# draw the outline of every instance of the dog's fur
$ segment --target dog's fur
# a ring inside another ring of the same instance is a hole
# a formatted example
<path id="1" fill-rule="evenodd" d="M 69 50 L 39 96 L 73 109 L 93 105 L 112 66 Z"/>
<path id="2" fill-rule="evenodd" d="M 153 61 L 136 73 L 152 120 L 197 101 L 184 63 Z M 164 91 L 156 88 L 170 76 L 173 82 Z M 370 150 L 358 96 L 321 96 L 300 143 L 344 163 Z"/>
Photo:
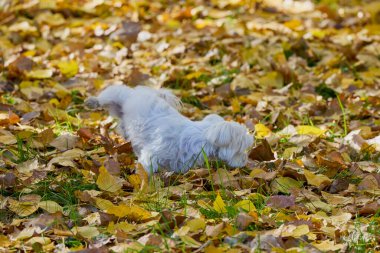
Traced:
<path id="1" fill-rule="evenodd" d="M 122 135 L 131 142 L 134 151 L 138 157 L 138 162 L 140 162 L 148 173 L 155 172 L 160 168 L 165 168 L 177 172 L 186 172 L 193 166 L 198 166 L 204 164 L 204 153 L 210 159 L 219 159 L 225 161 L 231 167 L 242 167 L 247 163 L 248 149 L 252 146 L 254 139 L 249 133 L 246 127 L 236 122 L 228 122 L 216 114 L 207 115 L 202 121 L 192 121 L 180 114 L 178 110 L 181 105 L 180 100 L 168 90 L 164 89 L 157 90 L 144 86 L 139 86 L 132 88 L 125 85 L 112 85 L 103 90 L 98 96 L 89 98 L 86 102 L 87 106 L 91 108 L 103 107 L 109 110 L 110 115 L 119 119 L 119 127 Z"/>

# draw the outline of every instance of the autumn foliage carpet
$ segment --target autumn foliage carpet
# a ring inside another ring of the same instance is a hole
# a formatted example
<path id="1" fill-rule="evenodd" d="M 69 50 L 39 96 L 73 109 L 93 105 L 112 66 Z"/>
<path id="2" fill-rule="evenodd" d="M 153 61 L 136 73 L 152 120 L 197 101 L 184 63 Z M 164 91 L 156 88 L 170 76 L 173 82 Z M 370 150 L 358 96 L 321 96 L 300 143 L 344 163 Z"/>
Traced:
<path id="1" fill-rule="evenodd" d="M 117 0 L 1 0 L 0 8 L 0 252 L 218 252 L 380 252 L 380 226 L 380 2 L 367 0 L 320 0 L 316 1 L 266 0 L 121 1 Z M 208 161 L 204 168 L 195 168 L 184 175 L 172 174 L 162 171 L 150 178 L 136 161 L 130 145 L 114 132 L 116 122 L 105 113 L 84 108 L 83 101 L 111 83 L 126 83 L 131 86 L 141 84 L 172 89 L 184 103 L 183 114 L 195 121 L 212 112 L 243 123 L 256 134 L 256 142 L 246 167 L 232 169 L 217 161 Z"/>

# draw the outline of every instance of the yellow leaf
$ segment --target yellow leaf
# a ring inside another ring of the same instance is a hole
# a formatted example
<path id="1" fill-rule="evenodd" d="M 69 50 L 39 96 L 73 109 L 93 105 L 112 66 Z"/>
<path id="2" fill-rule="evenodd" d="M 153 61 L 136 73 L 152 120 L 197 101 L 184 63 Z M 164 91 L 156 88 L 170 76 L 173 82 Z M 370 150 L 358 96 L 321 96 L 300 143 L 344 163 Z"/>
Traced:
<path id="1" fill-rule="evenodd" d="M 77 62 L 73 60 L 69 61 L 62 61 L 57 64 L 62 74 L 68 78 L 75 76 L 78 72 L 79 68 Z"/>
<path id="2" fill-rule="evenodd" d="M 293 19 L 293 20 L 288 21 L 284 23 L 284 27 L 285 26 L 293 30 L 296 30 L 298 27 L 302 26 L 302 22 L 301 21 L 297 19 Z"/>
<path id="3" fill-rule="evenodd" d="M 246 199 L 247 200 L 242 200 L 237 203 L 234 205 L 236 208 L 240 208 L 244 210 L 249 212 L 252 211 L 256 211 L 256 209 L 252 202 L 251 201 Z"/>
<path id="4" fill-rule="evenodd" d="M 205 228 L 206 224 L 204 219 L 200 218 L 197 218 L 193 219 L 189 221 L 188 221 L 186 225 L 189 227 L 191 232 L 195 232 L 199 230 L 203 230 Z"/>
<path id="5" fill-rule="evenodd" d="M 51 243 L 51 239 L 47 237 L 32 237 L 32 238 L 28 240 L 25 244 L 31 246 L 35 243 L 38 243 L 42 245 L 46 245 L 50 243 Z"/>
<path id="6" fill-rule="evenodd" d="M 192 237 L 185 235 L 180 237 L 183 242 L 188 246 L 192 247 L 193 248 L 198 248 L 203 245 L 202 244 L 192 238 Z"/>
<path id="7" fill-rule="evenodd" d="M 11 244 L 11 243 L 7 236 L 3 235 L 0 235 L 0 247 L 6 248 L 10 246 Z"/>
<path id="8" fill-rule="evenodd" d="M 328 184 L 332 181 L 326 176 L 321 174 L 317 174 L 317 175 L 305 169 L 304 170 L 304 174 L 307 180 L 308 184 L 319 187 L 320 186 L 323 184 Z"/>
<path id="9" fill-rule="evenodd" d="M 118 206 L 116 206 L 116 205 L 106 210 L 108 214 L 113 214 L 119 217 L 127 217 L 132 220 L 138 221 L 147 219 L 151 217 L 151 213 L 148 211 L 136 205 L 128 205 L 122 204 Z"/>
<path id="10" fill-rule="evenodd" d="M 17 240 L 23 240 L 32 237 L 36 232 L 36 234 L 40 234 L 42 232 L 40 227 L 28 227 L 26 228 L 25 228 L 20 232 L 12 239 Z"/>
<path id="11" fill-rule="evenodd" d="M 314 29 L 310 29 L 311 34 L 315 37 L 319 39 L 323 39 L 327 34 L 327 32 L 326 31 L 321 29 L 316 29 L 316 28 Z"/>
<path id="12" fill-rule="evenodd" d="M 99 198 L 94 198 L 95 200 L 96 205 L 99 209 L 104 210 L 110 209 L 111 208 L 115 206 L 111 201 L 105 199 Z"/>
<path id="13" fill-rule="evenodd" d="M 193 79 L 199 78 L 201 75 L 205 73 L 206 72 L 196 71 L 198 72 L 193 72 L 186 75 L 185 78 L 186 79 L 190 80 Z"/>
<path id="14" fill-rule="evenodd" d="M 259 123 L 255 125 L 255 134 L 256 138 L 261 139 L 268 136 L 269 134 L 270 136 L 271 130 L 263 124 Z"/>
<path id="15" fill-rule="evenodd" d="M 220 195 L 219 191 L 218 194 L 213 204 L 214 210 L 218 212 L 219 213 L 223 213 L 227 212 L 225 203 L 224 202 Z"/>
<path id="16" fill-rule="evenodd" d="M 47 200 L 49 201 L 42 201 L 38 203 L 38 207 L 43 209 L 50 213 L 63 212 L 63 208 L 57 203 L 53 201 Z"/>
<path id="17" fill-rule="evenodd" d="M 223 253 L 225 252 L 225 248 L 218 247 L 218 248 L 216 247 L 212 244 L 211 244 L 205 248 L 205 253 Z"/>
<path id="18" fill-rule="evenodd" d="M 303 184 L 302 182 L 289 177 L 278 177 L 274 179 L 271 184 L 271 189 L 275 192 L 279 192 L 286 193 L 286 194 L 290 193 L 290 190 L 294 188 L 301 188 Z"/>
<path id="19" fill-rule="evenodd" d="M 238 99 L 237 98 L 233 98 L 231 101 L 232 112 L 235 113 L 241 112 L 240 111 L 240 103 Z"/>
<path id="20" fill-rule="evenodd" d="M 292 237 L 297 238 L 307 234 L 310 232 L 309 229 L 308 225 L 304 224 L 299 226 L 291 225 L 284 226 L 282 231 L 281 234 L 282 237 Z"/>
<path id="21" fill-rule="evenodd" d="M 210 26 L 214 25 L 214 21 L 205 19 L 197 19 L 196 21 L 195 19 L 194 26 L 198 29 L 202 29 L 208 26 Z"/>
<path id="22" fill-rule="evenodd" d="M 142 183 L 141 179 L 140 179 L 139 175 L 135 174 L 133 174 L 128 176 L 128 182 L 131 183 L 134 189 L 135 190 L 139 190 Z"/>
<path id="23" fill-rule="evenodd" d="M 135 229 L 136 229 L 136 225 L 131 224 L 126 222 L 121 222 L 114 224 L 113 220 L 112 222 L 110 222 L 107 228 L 107 232 L 114 234 L 116 230 L 120 230 L 126 233 L 130 232 Z"/>
<path id="24" fill-rule="evenodd" d="M 18 215 L 22 217 L 28 216 L 34 213 L 38 208 L 38 207 L 37 203 L 29 202 L 21 202 L 11 199 L 8 200 L 9 204 L 9 209 Z"/>
<path id="25" fill-rule="evenodd" d="M 31 87 L 39 87 L 39 81 L 23 81 L 19 84 L 19 88 L 22 89 L 28 88 Z"/>
<path id="26" fill-rule="evenodd" d="M 296 127 L 297 133 L 303 135 L 313 135 L 320 136 L 326 132 L 326 130 L 323 130 L 319 128 L 314 126 L 305 125 L 301 125 Z"/>
<path id="27" fill-rule="evenodd" d="M 50 116 L 51 115 L 54 119 L 65 122 L 69 122 L 72 124 L 77 126 L 83 123 L 81 119 L 80 121 L 79 119 L 69 115 L 67 112 L 68 111 L 58 109 L 53 107 L 54 106 L 49 105 L 48 110 L 47 110 Z"/>
<path id="28" fill-rule="evenodd" d="M 111 175 L 104 166 L 102 166 L 99 168 L 99 172 L 100 172 L 97 180 L 96 183 L 100 189 L 106 191 L 114 193 L 120 190 L 122 186 L 122 184 L 120 180 L 116 177 Z"/>
<path id="29" fill-rule="evenodd" d="M 84 226 L 82 227 L 74 227 L 72 230 L 72 231 L 74 234 L 78 234 L 85 238 L 90 239 L 100 234 L 97 228 L 96 227 Z"/>
<path id="30" fill-rule="evenodd" d="M 335 244 L 334 241 L 326 240 L 319 243 L 313 242 L 314 243 L 310 243 L 319 250 L 325 252 L 330 251 L 334 251 L 341 250 L 345 247 L 344 246 L 343 244 Z"/>
<path id="31" fill-rule="evenodd" d="M 37 79 L 44 79 L 52 77 L 53 73 L 54 72 L 50 69 L 36 69 L 38 70 L 33 70 L 27 73 L 26 75 L 28 78 Z"/>
<path id="32" fill-rule="evenodd" d="M 281 88 L 283 86 L 284 82 L 283 76 L 279 73 L 274 71 L 273 72 L 269 72 L 265 75 L 260 78 L 259 81 L 260 86 L 264 88 L 269 87 Z"/>

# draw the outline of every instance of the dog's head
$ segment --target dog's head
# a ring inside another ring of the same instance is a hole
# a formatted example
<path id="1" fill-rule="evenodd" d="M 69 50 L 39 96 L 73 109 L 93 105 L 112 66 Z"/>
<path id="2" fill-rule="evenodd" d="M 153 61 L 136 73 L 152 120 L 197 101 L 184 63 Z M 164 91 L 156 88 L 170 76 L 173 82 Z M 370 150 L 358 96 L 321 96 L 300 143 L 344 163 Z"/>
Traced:
<path id="1" fill-rule="evenodd" d="M 248 157 L 248 150 L 252 147 L 254 140 L 254 136 L 250 135 L 246 127 L 236 122 L 229 122 L 222 120 L 212 124 L 206 131 L 206 138 L 216 149 L 218 158 L 227 162 L 230 166 L 235 167 L 243 167 L 247 163 Z"/>

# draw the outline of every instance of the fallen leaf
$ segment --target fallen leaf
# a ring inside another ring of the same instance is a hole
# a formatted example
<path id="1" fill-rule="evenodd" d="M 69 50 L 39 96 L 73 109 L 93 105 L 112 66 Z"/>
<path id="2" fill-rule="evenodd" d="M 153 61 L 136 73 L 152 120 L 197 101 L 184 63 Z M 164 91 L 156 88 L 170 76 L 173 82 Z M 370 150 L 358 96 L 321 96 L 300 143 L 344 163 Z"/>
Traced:
<path id="1" fill-rule="evenodd" d="M 298 238 L 309 233 L 310 232 L 309 227 L 308 225 L 302 225 L 298 226 L 290 225 L 286 225 L 288 226 L 283 226 L 281 229 L 281 236 L 284 237 L 291 237 Z"/>
<path id="2" fill-rule="evenodd" d="M 275 159 L 274 154 L 271 149 L 269 143 L 268 144 L 267 140 L 263 139 L 261 144 L 255 147 L 250 151 L 249 158 L 253 160 L 262 161 L 270 161 Z"/>
<path id="3" fill-rule="evenodd" d="M 79 69 L 78 64 L 76 61 L 72 60 L 68 61 L 64 61 L 58 62 L 57 66 L 58 66 L 61 73 L 68 78 L 70 78 L 74 76 L 78 73 Z"/>
<path id="4" fill-rule="evenodd" d="M 28 216 L 34 213 L 38 208 L 38 203 L 28 201 L 22 202 L 11 199 L 8 200 L 9 204 L 9 209 L 15 213 L 19 216 L 23 217 Z"/>
<path id="5" fill-rule="evenodd" d="M 26 75 L 28 78 L 35 79 L 44 79 L 51 78 L 53 74 L 53 71 L 50 69 L 35 69 L 37 70 L 32 70 L 26 73 Z"/>
<path id="6" fill-rule="evenodd" d="M 254 211 L 255 213 L 256 209 L 253 203 L 249 200 L 242 200 L 240 201 L 233 206 L 236 208 L 240 208 L 248 212 Z"/>
<path id="7" fill-rule="evenodd" d="M 262 139 L 270 135 L 271 134 L 271 130 L 263 124 L 259 123 L 255 125 L 255 137 L 259 139 Z"/>
<path id="8" fill-rule="evenodd" d="M 75 227 L 72 229 L 71 230 L 74 234 L 78 234 L 83 237 L 87 239 L 90 239 L 100 234 L 100 233 L 96 227 L 84 226 L 80 227 Z"/>
<path id="9" fill-rule="evenodd" d="M 295 205 L 295 197 L 293 196 L 277 195 L 273 195 L 271 196 L 270 196 L 266 203 L 269 206 L 273 208 L 286 208 L 291 207 Z"/>
<path id="10" fill-rule="evenodd" d="M 318 187 L 323 188 L 331 184 L 331 178 L 330 180 L 327 176 L 320 174 L 315 174 L 305 169 L 304 170 L 304 174 L 306 178 L 308 184 Z"/>
<path id="11" fill-rule="evenodd" d="M 107 191 L 113 193 L 114 193 L 120 190 L 122 186 L 122 184 L 121 180 L 116 177 L 111 175 L 104 166 L 103 166 L 99 168 L 99 175 L 97 180 L 96 183 L 101 190 Z"/>
<path id="12" fill-rule="evenodd" d="M 296 127 L 297 133 L 301 135 L 312 135 L 319 136 L 323 135 L 326 131 L 314 126 L 305 125 L 301 125 Z"/>
<path id="13" fill-rule="evenodd" d="M 218 192 L 217 196 L 214 202 L 213 201 L 213 206 L 214 210 L 218 212 L 219 213 L 223 213 L 227 212 L 226 206 L 224 202 L 219 193 L 220 192 Z"/>
<path id="14" fill-rule="evenodd" d="M 53 201 L 49 200 L 45 201 L 42 201 L 38 203 L 38 207 L 43 209 L 50 213 L 63 212 L 63 208 L 57 203 Z"/>
<path id="15" fill-rule="evenodd" d="M 316 242 L 314 242 L 311 244 L 319 250 L 325 252 L 330 251 L 334 251 L 341 250 L 345 247 L 344 246 L 343 244 L 335 244 L 335 242 L 330 240 L 325 240 L 318 243 Z"/>
<path id="16" fill-rule="evenodd" d="M 298 181 L 292 178 L 286 177 L 277 177 L 272 181 L 271 186 L 273 192 L 281 192 L 287 194 L 289 194 L 291 189 L 297 188 L 301 188 L 303 184 L 303 182 Z"/>

